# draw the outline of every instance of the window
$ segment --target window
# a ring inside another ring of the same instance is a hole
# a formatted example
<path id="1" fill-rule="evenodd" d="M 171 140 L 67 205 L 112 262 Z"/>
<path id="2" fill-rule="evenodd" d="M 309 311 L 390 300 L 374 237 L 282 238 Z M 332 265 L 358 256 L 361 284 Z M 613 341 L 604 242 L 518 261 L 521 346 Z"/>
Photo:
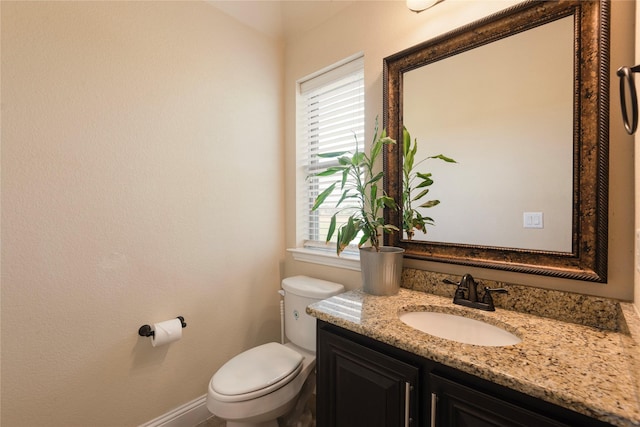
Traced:
<path id="1" fill-rule="evenodd" d="M 319 158 L 317 154 L 341 151 L 355 151 L 357 144 L 360 151 L 364 151 L 364 60 L 362 55 L 358 55 L 326 69 L 298 82 L 297 118 L 297 223 L 298 241 L 304 248 L 335 251 L 336 232 L 333 237 L 333 241 L 328 247 L 325 241 L 330 219 L 336 210 L 335 206 L 340 196 L 337 191 L 317 211 L 311 211 L 315 198 L 335 180 L 337 176 L 325 177 L 310 177 L 315 173 L 337 163 L 336 159 Z M 337 217 L 339 226 L 342 218 Z M 342 201 L 341 208 L 347 205 Z M 357 254 L 355 246 L 352 251 Z"/>

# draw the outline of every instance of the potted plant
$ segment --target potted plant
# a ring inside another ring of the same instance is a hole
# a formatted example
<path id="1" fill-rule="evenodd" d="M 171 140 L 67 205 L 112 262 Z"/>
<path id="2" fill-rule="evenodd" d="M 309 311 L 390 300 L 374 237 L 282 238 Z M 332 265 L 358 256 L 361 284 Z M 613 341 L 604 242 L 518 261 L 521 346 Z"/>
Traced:
<path id="1" fill-rule="evenodd" d="M 377 121 L 374 136 L 368 155 L 356 148 L 355 152 L 334 152 L 317 155 L 323 158 L 337 158 L 338 164 L 311 176 L 331 176 L 336 174 L 340 177 L 316 197 L 312 210 L 317 210 L 334 191 L 340 191 L 341 195 L 336 205 L 339 210 L 332 216 L 326 239 L 329 243 L 337 229 L 337 252 L 338 256 L 360 234 L 359 244 L 361 269 L 363 280 L 363 288 L 365 292 L 376 295 L 391 295 L 397 293 L 400 286 L 404 250 L 400 248 L 383 246 L 381 241 L 382 233 L 399 232 L 398 227 L 385 223 L 383 213 L 385 208 L 398 209 L 395 200 L 384 193 L 380 184 L 384 175 L 383 171 L 374 173 L 374 166 L 385 145 L 397 143 L 388 137 L 384 129 L 379 136 Z M 349 215 L 344 224 L 337 226 L 338 215 Z"/>
<path id="2" fill-rule="evenodd" d="M 403 229 L 406 233 L 409 240 L 413 238 L 416 230 L 421 230 L 425 235 L 427 232 L 426 225 L 434 225 L 434 220 L 430 217 L 422 215 L 417 209 L 413 207 L 413 203 L 423 199 L 429 192 L 429 187 L 434 183 L 431 173 L 424 173 L 415 171 L 418 165 L 427 160 L 432 159 L 439 159 L 449 163 L 458 163 L 453 159 L 441 154 L 428 157 L 415 164 L 415 156 L 417 152 L 417 139 L 412 142 L 410 134 L 407 129 L 403 127 L 403 182 L 402 203 Z M 440 200 L 429 200 L 420 204 L 418 208 L 430 208 L 439 204 Z M 418 194 L 412 197 L 412 190 L 421 190 Z"/>

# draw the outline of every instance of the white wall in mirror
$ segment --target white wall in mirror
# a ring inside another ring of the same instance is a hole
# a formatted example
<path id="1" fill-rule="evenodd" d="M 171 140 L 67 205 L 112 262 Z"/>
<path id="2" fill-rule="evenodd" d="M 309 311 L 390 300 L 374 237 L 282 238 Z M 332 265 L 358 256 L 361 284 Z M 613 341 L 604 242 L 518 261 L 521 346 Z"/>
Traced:
<path id="1" fill-rule="evenodd" d="M 441 205 L 421 210 L 423 214 L 434 218 L 436 225 L 428 228 L 428 234 L 416 233 L 414 239 L 419 240 L 564 252 L 571 252 L 573 177 L 573 20 L 570 16 L 542 26 L 418 68 L 404 74 L 403 111 L 405 125 L 419 145 L 418 157 L 422 158 L 443 153 L 459 162 L 451 164 L 432 159 L 423 162 L 419 171 L 432 172 L 435 182 L 427 199 L 440 199 Z M 524 228 L 524 212 L 543 212 L 543 228 Z"/>

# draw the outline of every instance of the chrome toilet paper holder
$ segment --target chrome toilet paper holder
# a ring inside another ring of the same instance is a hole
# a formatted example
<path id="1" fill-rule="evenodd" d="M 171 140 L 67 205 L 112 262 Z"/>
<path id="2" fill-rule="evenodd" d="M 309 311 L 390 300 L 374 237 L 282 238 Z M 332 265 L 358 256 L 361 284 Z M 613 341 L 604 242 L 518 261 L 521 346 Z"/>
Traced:
<path id="1" fill-rule="evenodd" d="M 138 335 L 145 337 L 154 337 L 155 334 L 150 325 L 146 324 L 140 327 L 138 331 Z M 182 328 L 184 328 L 188 325 L 185 322 L 185 321 L 183 316 L 177 316 L 177 319 L 179 319 L 181 323 Z"/>

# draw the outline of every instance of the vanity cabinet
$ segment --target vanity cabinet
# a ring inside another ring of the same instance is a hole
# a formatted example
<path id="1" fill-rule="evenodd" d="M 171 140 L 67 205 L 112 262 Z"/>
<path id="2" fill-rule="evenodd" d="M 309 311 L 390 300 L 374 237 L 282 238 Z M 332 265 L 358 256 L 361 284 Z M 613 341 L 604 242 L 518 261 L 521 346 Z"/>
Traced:
<path id="1" fill-rule="evenodd" d="M 324 329 L 318 336 L 318 347 L 323 349 L 317 356 L 318 375 L 318 391 L 322 390 L 322 399 L 318 399 L 317 425 L 329 427 L 384 427 L 413 425 L 416 414 L 415 404 L 417 397 L 418 374 L 420 370 L 419 365 L 390 356 L 347 339 L 337 334 L 325 333 Z"/>
<path id="2" fill-rule="evenodd" d="M 568 426 L 591 427 L 610 426 L 605 423 L 476 377 L 323 321 L 317 320 L 317 427 L 441 427 L 528 426 L 535 427 Z"/>

